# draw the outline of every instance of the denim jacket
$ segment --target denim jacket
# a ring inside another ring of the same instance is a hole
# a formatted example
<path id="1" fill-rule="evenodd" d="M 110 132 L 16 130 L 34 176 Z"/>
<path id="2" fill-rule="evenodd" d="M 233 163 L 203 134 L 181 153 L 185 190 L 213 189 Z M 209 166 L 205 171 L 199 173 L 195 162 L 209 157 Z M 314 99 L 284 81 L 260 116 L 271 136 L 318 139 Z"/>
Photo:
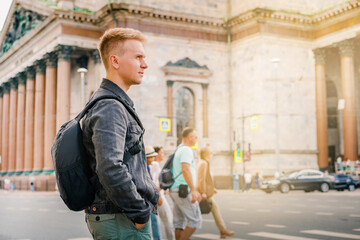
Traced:
<path id="1" fill-rule="evenodd" d="M 94 202 L 86 211 L 88 213 L 103 214 L 101 213 L 124 213 L 133 221 L 140 224 L 148 222 L 151 212 L 156 212 L 158 199 L 159 198 L 158 189 L 152 181 L 147 170 L 147 166 L 144 145 L 142 139 L 143 131 L 132 115 L 127 110 L 122 103 L 114 99 L 104 99 L 97 102 L 88 112 L 82 120 L 83 142 L 85 147 L 91 170 L 97 175 L 96 183 L 97 189 Z M 133 109 L 133 102 L 121 88 L 109 80 L 103 79 L 100 87 L 93 95 L 91 99 L 104 95 L 115 95 L 123 99 Z M 137 143 L 141 149 L 139 153 L 135 154 L 128 150 Z"/>

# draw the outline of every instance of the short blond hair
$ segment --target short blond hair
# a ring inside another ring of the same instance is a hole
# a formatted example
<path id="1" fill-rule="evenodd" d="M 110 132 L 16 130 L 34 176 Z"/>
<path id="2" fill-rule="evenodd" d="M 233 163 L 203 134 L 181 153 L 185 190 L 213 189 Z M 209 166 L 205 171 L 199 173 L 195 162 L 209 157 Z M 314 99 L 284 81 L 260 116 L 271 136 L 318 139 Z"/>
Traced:
<path id="1" fill-rule="evenodd" d="M 146 41 L 146 37 L 139 31 L 131 28 L 115 28 L 105 31 L 105 32 L 100 39 L 99 50 L 102 61 L 106 69 L 108 68 L 109 64 L 108 60 L 110 53 L 112 49 L 117 49 L 117 47 L 120 51 L 120 54 L 123 54 L 123 49 L 119 48 L 119 44 L 121 44 L 120 47 L 122 46 L 122 44 L 125 40 L 132 39 L 144 42 Z"/>
<path id="2" fill-rule="evenodd" d="M 206 147 L 201 148 L 200 151 L 200 157 L 201 159 L 205 159 L 206 157 L 207 156 L 211 154 L 211 152 L 210 148 L 206 146 Z"/>

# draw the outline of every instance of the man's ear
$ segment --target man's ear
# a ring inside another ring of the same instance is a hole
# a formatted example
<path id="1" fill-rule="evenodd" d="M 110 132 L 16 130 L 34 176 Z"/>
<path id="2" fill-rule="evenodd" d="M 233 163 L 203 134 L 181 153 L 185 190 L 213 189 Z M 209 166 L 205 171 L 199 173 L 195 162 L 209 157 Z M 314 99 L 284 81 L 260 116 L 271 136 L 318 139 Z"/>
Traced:
<path id="1" fill-rule="evenodd" d="M 115 55 L 110 55 L 109 58 L 109 64 L 112 68 L 117 69 L 119 68 L 119 64 L 118 57 Z"/>

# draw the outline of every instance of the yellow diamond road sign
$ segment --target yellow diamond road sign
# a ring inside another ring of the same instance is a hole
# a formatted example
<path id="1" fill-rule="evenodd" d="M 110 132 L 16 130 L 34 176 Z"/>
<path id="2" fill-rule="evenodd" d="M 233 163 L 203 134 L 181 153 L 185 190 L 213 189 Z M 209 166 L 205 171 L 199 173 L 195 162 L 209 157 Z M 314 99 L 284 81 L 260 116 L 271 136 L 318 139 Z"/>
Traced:
<path id="1" fill-rule="evenodd" d="M 167 118 L 160 118 L 159 123 L 159 127 L 160 131 L 169 132 L 171 131 L 171 119 Z"/>

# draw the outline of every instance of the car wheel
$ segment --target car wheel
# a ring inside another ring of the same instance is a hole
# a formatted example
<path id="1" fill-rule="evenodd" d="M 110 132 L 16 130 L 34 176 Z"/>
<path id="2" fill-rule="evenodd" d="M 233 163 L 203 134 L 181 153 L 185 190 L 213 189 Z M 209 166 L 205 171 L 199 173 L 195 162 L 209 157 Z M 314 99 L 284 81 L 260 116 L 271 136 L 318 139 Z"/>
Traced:
<path id="1" fill-rule="evenodd" d="M 355 185 L 352 184 L 348 186 L 348 190 L 351 191 L 355 191 Z"/>
<path id="2" fill-rule="evenodd" d="M 282 183 L 280 187 L 281 194 L 282 193 L 288 193 L 290 189 L 290 188 L 289 184 L 285 183 Z"/>
<path id="3" fill-rule="evenodd" d="M 320 186 L 320 191 L 323 192 L 328 192 L 329 190 L 329 184 L 327 183 L 322 183 Z"/>

